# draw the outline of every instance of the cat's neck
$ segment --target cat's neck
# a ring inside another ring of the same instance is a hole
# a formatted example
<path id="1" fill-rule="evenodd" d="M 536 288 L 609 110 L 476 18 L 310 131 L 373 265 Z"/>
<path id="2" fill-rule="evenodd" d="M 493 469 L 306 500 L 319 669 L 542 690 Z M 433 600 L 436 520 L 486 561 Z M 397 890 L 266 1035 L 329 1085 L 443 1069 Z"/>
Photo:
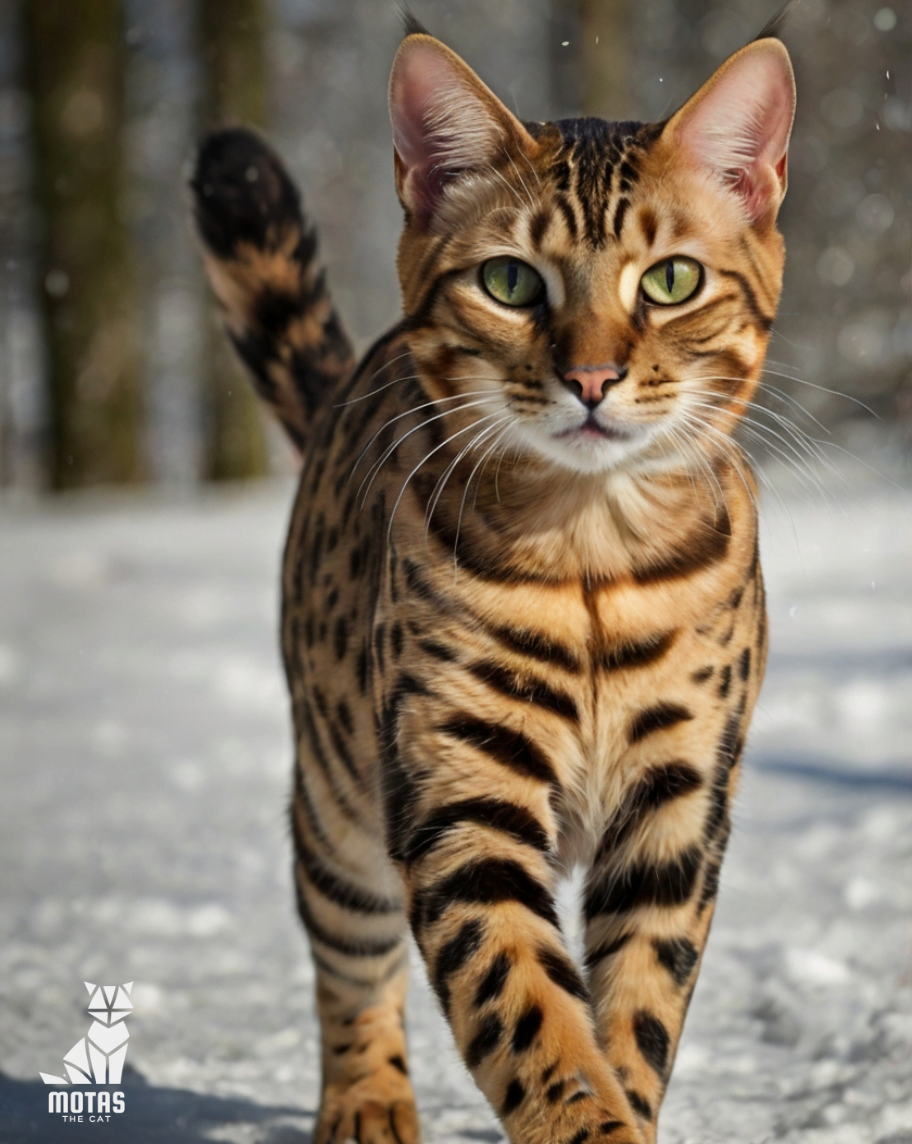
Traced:
<path id="1" fill-rule="evenodd" d="M 732 517 L 755 516 L 755 485 L 746 461 L 717 457 L 695 467 L 670 462 L 660 467 L 581 474 L 526 459 L 505 460 L 498 471 L 493 467 L 469 486 L 465 474 L 449 481 L 435 513 L 459 524 L 461 546 L 487 544 L 494 534 L 502 546 L 514 554 L 517 565 L 546 579 L 612 579 L 636 574 L 638 569 L 679 559 L 703 534 L 730 530 Z"/>

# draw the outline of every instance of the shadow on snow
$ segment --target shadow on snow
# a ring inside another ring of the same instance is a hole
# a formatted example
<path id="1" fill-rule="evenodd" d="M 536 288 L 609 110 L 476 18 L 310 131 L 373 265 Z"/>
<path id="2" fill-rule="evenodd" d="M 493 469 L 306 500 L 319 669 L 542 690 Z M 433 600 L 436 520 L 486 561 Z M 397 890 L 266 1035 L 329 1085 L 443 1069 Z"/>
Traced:
<path id="1" fill-rule="evenodd" d="M 261 1106 L 245 1099 L 204 1095 L 190 1091 L 148 1085 L 138 1073 L 129 1069 L 121 1086 L 103 1086 L 112 1092 L 119 1088 L 125 1095 L 126 1109 L 121 1115 L 112 1113 L 108 1122 L 90 1123 L 85 1113 L 82 1123 L 64 1122 L 61 1115 L 48 1112 L 48 1094 L 56 1089 L 39 1081 L 22 1081 L 0 1074 L 0 1143 L 5 1144 L 81 1144 L 88 1140 L 110 1144 L 211 1144 L 212 1139 L 249 1140 L 258 1144 L 311 1144 L 312 1114 L 301 1108 Z M 93 1088 L 98 1091 L 101 1086 L 68 1086 L 68 1092 Z M 213 1130 L 227 1128 L 229 1134 L 213 1136 Z"/>

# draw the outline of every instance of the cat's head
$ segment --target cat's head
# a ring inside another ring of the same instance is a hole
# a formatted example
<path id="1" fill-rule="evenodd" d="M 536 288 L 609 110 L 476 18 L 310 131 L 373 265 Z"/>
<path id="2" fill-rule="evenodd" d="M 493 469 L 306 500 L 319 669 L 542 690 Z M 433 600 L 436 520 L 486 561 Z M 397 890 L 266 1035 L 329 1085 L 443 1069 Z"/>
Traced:
<path id="1" fill-rule="evenodd" d="M 786 154 L 796 100 L 789 56 L 778 38 L 759 38 L 734 56 L 665 124 L 616 123 L 590 118 L 539 124 L 520 122 L 457 55 L 427 33 L 414 31 L 405 38 L 393 66 L 390 89 L 397 190 L 407 216 L 398 259 L 410 345 L 432 397 L 449 401 L 454 422 L 478 423 L 479 444 L 499 442 L 577 472 L 594 472 L 673 457 L 701 459 L 723 445 L 756 388 L 780 292 L 784 250 L 774 222 L 786 188 Z"/>
<path id="2" fill-rule="evenodd" d="M 133 1005 L 129 995 L 133 985 L 133 981 L 119 985 L 97 985 L 93 983 L 84 982 L 90 996 L 88 1011 L 95 1021 L 109 1026 L 126 1018 L 133 1010 Z"/>

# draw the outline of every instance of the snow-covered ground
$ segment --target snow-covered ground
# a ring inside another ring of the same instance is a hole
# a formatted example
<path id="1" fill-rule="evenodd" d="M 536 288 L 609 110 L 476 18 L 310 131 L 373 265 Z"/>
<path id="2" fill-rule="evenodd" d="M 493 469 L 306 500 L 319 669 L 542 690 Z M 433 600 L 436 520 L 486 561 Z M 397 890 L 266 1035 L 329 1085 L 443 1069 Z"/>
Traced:
<path id="1" fill-rule="evenodd" d="M 309 958 L 292 907 L 285 806 L 289 783 L 290 737 L 276 638 L 278 562 L 291 493 L 287 485 L 187 499 L 69 497 L 0 517 L 0 1141 L 53 1144 L 64 1141 L 307 1144 L 316 1095 L 317 1067 Z M 764 549 L 772 623 L 771 665 L 753 733 L 717 918 L 659 1131 L 663 1144 L 912 1144 L 912 495 L 882 483 L 838 494 L 830 507 L 793 498 L 767 504 Z M 50 1114 L 38 1071 L 61 1073 L 63 1055 L 87 1029 L 85 981 L 135 983 L 124 1114 L 101 1126 L 64 1124 Z M 459 1063 L 418 970 L 410 1010 L 413 1067 L 427 1141 L 498 1141 L 497 1124 Z"/>

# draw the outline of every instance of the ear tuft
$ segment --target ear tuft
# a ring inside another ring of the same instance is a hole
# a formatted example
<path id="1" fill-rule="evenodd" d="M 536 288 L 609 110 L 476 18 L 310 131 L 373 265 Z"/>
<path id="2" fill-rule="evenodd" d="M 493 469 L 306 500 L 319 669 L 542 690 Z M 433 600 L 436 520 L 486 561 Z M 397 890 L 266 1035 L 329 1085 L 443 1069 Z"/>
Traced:
<path id="1" fill-rule="evenodd" d="M 521 124 L 458 56 L 428 34 L 418 33 L 408 36 L 399 48 L 390 77 L 389 105 L 395 151 L 397 192 L 404 207 L 423 226 L 434 214 L 450 184 L 468 172 L 484 169 L 503 151 L 517 146 L 529 152 L 536 145 Z"/>
<path id="2" fill-rule="evenodd" d="M 730 58 L 669 122 L 665 132 L 691 163 L 710 170 L 724 185 L 738 193 L 753 224 L 776 214 L 787 187 L 786 163 L 788 144 L 795 111 L 795 83 L 789 55 L 779 39 L 763 38 L 748 45 Z"/>
<path id="3" fill-rule="evenodd" d="M 781 39 L 781 35 L 788 23 L 799 0 L 788 0 L 769 20 L 754 40 L 758 41 L 767 38 Z"/>
<path id="4" fill-rule="evenodd" d="M 414 14 L 406 3 L 399 3 L 395 6 L 402 21 L 405 37 L 418 34 L 429 35 L 428 31 L 421 22 Z"/>

